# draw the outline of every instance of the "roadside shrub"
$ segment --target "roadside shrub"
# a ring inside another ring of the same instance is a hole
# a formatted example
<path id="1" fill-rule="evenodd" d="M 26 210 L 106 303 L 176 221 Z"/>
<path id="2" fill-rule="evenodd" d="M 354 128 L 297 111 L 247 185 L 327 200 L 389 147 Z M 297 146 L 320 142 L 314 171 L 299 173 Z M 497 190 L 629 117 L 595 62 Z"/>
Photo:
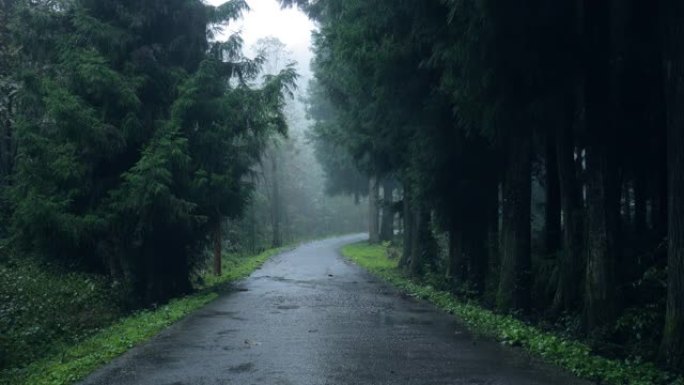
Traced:
<path id="1" fill-rule="evenodd" d="M 67 317 L 71 310 L 80 308 L 69 301 L 61 301 L 67 307 L 50 309 L 57 318 L 70 320 L 71 327 L 54 336 L 43 333 L 46 338 L 40 350 L 34 348 L 32 357 L 20 362 L 15 358 L 11 368 L 0 368 L 0 385 L 66 385 L 76 383 L 96 369 L 135 346 L 149 339 L 165 328 L 215 299 L 233 281 L 246 277 L 271 257 L 284 249 L 269 249 L 257 255 L 237 254 L 225 254 L 223 258 L 225 273 L 220 277 L 213 276 L 208 268 L 197 272 L 201 282 L 197 282 L 194 294 L 172 300 L 165 304 L 129 313 L 115 318 L 103 317 L 92 319 L 96 324 L 80 324 L 85 327 L 94 326 L 90 332 L 77 330 L 81 317 Z M 54 288 L 60 285 L 65 285 L 64 294 L 73 295 L 86 289 L 91 290 L 92 295 L 83 296 L 83 301 L 92 301 L 88 307 L 94 312 L 107 309 L 109 300 L 116 299 L 115 295 L 109 295 L 108 282 L 101 280 L 93 281 L 93 277 L 83 274 L 72 274 L 62 278 L 53 273 L 60 270 L 53 267 L 44 267 L 29 261 L 21 261 L 18 265 L 2 266 L 2 277 L 9 277 L 15 282 L 13 292 L 27 292 L 18 288 L 27 288 L 35 285 L 17 277 L 17 270 L 30 271 L 49 284 L 40 285 L 39 293 L 45 294 L 45 288 Z M 16 352 L 17 348 L 11 342 L 20 342 L 26 347 L 29 343 L 21 340 L 23 328 L 16 328 L 10 336 L 12 340 L 2 346 L 8 352 Z M 16 325 L 25 325 L 39 321 L 32 317 L 26 317 Z M 13 318 L 2 316 L 2 323 Z M 122 294 L 121 288 L 110 288 Z M 20 316 L 16 310 L 11 313 Z M 31 309 L 37 306 L 32 302 Z M 11 273 L 6 270 L 12 268 Z"/>
<path id="2" fill-rule="evenodd" d="M 124 311 L 119 290 L 114 288 L 108 280 L 98 275 L 73 272 L 69 272 L 60 267 L 30 258 L 22 258 L 10 257 L 0 263 L 0 369 L 23 366 L 54 351 L 60 344 L 69 343 L 79 340 L 101 327 L 109 325 L 121 316 Z"/>
<path id="3" fill-rule="evenodd" d="M 430 282 L 405 275 L 397 266 L 396 261 L 389 259 L 383 245 L 369 245 L 365 243 L 358 243 L 342 247 L 342 254 L 370 272 L 390 283 L 411 296 L 429 301 L 438 307 L 456 316 L 473 332 L 496 339 L 505 345 L 518 346 L 550 363 L 561 367 L 580 377 L 596 381 L 601 384 L 620 385 L 684 385 L 684 377 L 663 371 L 652 363 L 645 361 L 640 358 L 612 359 L 601 355 L 588 344 L 559 333 L 545 331 L 534 325 L 525 322 L 512 315 L 499 314 L 482 307 L 476 302 L 464 300 L 455 296 L 449 292 L 436 289 Z M 637 322 L 633 330 L 642 330 L 648 327 L 653 321 L 650 316 L 634 314 L 636 318 L 622 320 L 626 324 Z M 572 328 L 572 322 L 568 322 L 568 327 Z"/>

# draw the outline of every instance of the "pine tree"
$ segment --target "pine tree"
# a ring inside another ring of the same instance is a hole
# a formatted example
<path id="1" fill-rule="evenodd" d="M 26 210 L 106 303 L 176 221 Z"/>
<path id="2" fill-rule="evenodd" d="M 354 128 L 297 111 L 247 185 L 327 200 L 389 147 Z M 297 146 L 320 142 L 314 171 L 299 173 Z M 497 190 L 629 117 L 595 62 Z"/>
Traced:
<path id="1" fill-rule="evenodd" d="M 268 77 L 260 88 L 249 85 L 259 72 L 260 61 L 246 60 L 241 53 L 241 39 L 236 36 L 225 42 L 209 42 L 209 37 L 247 9 L 244 0 L 230 1 L 217 8 L 190 0 L 123 2 L 82 0 L 53 6 L 40 3 L 24 3 L 19 12 L 18 43 L 28 48 L 22 52 L 22 60 L 28 64 L 19 75 L 22 85 L 18 98 L 17 123 L 18 164 L 11 192 L 13 214 L 12 226 L 16 239 L 27 251 L 69 262 L 79 262 L 129 283 L 144 302 L 156 302 L 190 290 L 190 276 L 210 243 L 220 247 L 222 240 L 220 225 L 225 218 L 240 217 L 251 194 L 251 185 L 244 180 L 262 154 L 267 137 L 273 132 L 285 132 L 286 126 L 282 113 L 285 98 L 296 76 L 292 68 Z"/>
<path id="2" fill-rule="evenodd" d="M 684 57 L 682 49 L 684 42 L 684 31 L 682 27 L 684 20 L 684 5 L 675 1 L 664 1 L 667 7 L 662 11 L 666 11 L 665 64 L 668 69 L 666 87 L 667 113 L 668 205 L 668 291 L 664 333 L 661 350 L 664 359 L 672 368 L 682 368 L 684 364 L 684 225 L 684 166 L 684 117 L 682 107 L 684 100 Z"/>

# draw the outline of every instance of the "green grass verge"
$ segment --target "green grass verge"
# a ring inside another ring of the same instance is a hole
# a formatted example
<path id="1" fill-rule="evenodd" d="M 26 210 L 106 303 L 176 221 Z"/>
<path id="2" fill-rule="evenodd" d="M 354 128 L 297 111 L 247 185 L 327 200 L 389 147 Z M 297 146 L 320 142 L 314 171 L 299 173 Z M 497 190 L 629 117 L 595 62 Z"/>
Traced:
<path id="1" fill-rule="evenodd" d="M 35 362 L 20 370 L 16 369 L 0 372 L 0 384 L 17 385 L 65 385 L 74 383 L 82 379 L 95 370 L 135 346 L 149 339 L 182 318 L 217 298 L 221 289 L 225 284 L 247 276 L 274 255 L 284 249 L 272 249 L 255 256 L 250 256 L 224 259 L 224 273 L 220 278 L 206 274 L 203 284 L 197 293 L 170 301 L 169 303 L 154 310 L 145 310 L 121 319 L 110 326 L 102 329 L 91 336 L 77 343 L 64 347 L 60 353 Z"/>
<path id="2" fill-rule="evenodd" d="M 621 385 L 684 385 L 684 379 L 658 369 L 653 363 L 634 362 L 610 359 L 593 354 L 589 346 L 578 341 L 558 336 L 527 324 L 509 315 L 498 314 L 483 308 L 474 303 L 462 302 L 451 293 L 439 290 L 406 276 L 397 267 L 398 260 L 388 258 L 386 247 L 381 245 L 369 245 L 365 243 L 356 243 L 341 248 L 343 255 L 380 278 L 388 282 L 410 295 L 429 301 L 440 308 L 457 316 L 471 330 L 478 334 L 494 338 L 507 345 L 521 346 L 530 353 L 542 357 L 545 361 L 568 370 L 576 375 L 602 384 Z"/>

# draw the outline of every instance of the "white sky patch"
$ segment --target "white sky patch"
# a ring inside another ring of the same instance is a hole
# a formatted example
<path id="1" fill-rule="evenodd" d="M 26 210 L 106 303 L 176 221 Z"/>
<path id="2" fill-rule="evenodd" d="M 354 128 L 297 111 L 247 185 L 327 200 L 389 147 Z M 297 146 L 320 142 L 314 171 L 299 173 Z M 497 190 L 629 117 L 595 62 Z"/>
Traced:
<path id="1" fill-rule="evenodd" d="M 311 46 L 311 33 L 315 28 L 314 23 L 302 12 L 295 8 L 282 9 L 276 0 L 246 0 L 251 10 L 245 14 L 243 19 L 233 23 L 226 29 L 225 34 L 229 35 L 240 30 L 244 43 L 244 53 L 250 57 L 256 56 L 252 48 L 259 39 L 272 36 L 281 40 L 293 54 L 295 59 L 298 63 L 298 71 L 303 78 L 308 78 L 310 74 L 309 64 L 312 57 Z M 208 4 L 217 5 L 223 4 L 226 0 L 207 0 Z"/>

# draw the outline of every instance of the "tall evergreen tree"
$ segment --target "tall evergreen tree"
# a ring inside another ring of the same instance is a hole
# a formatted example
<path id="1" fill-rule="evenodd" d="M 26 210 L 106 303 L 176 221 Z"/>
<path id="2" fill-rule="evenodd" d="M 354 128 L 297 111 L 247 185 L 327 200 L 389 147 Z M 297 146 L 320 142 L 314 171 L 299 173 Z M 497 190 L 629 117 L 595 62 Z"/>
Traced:
<path id="1" fill-rule="evenodd" d="M 14 136 L 14 125 L 15 99 L 17 88 L 17 82 L 13 75 L 16 69 L 16 47 L 11 43 L 14 41 L 10 27 L 16 7 L 16 0 L 2 0 L 0 4 L 0 239 L 6 236 L 8 217 L 8 206 L 5 194 L 5 190 L 10 183 L 10 179 L 14 169 L 16 148 Z"/>
<path id="2" fill-rule="evenodd" d="M 584 9 L 585 31 L 587 52 L 585 59 L 587 60 L 585 82 L 586 124 L 588 135 L 586 169 L 587 167 L 587 256 L 585 294 L 585 323 L 590 332 L 613 322 L 617 318 L 616 241 L 617 224 L 615 216 L 619 199 L 619 192 L 613 179 L 616 175 L 615 158 L 611 142 L 614 138 L 615 122 L 610 120 L 611 104 L 610 78 L 611 74 L 610 61 L 611 6 L 606 2 L 599 4 L 585 2 Z"/>
<path id="3" fill-rule="evenodd" d="M 235 0 L 214 8 L 191 0 L 123 2 L 85 0 L 56 4 L 24 3 L 19 12 L 18 44 L 24 47 L 22 60 L 29 63 L 20 74 L 21 91 L 18 97 L 17 124 L 18 162 L 11 193 L 13 208 L 12 228 L 18 243 L 31 252 L 108 271 L 113 277 L 129 282 L 144 301 L 155 302 L 190 290 L 190 276 L 213 236 L 215 246 L 221 245 L 220 225 L 225 217 L 240 216 L 252 188 L 244 179 L 261 156 L 269 133 L 286 131 L 283 115 L 284 98 L 296 75 L 292 69 L 268 77 L 260 88 L 248 86 L 258 73 L 260 63 L 243 58 L 240 39 L 235 37 L 220 43 L 209 39 L 225 24 L 240 16 L 247 3 Z"/>
<path id="4" fill-rule="evenodd" d="M 684 173 L 684 111 L 682 107 L 684 100 L 684 28 L 684 5 L 676 1 L 665 1 L 663 10 L 666 24 L 665 65 L 667 69 L 666 88 L 667 111 L 668 197 L 668 289 L 665 325 L 662 346 L 662 353 L 667 363 L 676 368 L 684 367 Z"/>

